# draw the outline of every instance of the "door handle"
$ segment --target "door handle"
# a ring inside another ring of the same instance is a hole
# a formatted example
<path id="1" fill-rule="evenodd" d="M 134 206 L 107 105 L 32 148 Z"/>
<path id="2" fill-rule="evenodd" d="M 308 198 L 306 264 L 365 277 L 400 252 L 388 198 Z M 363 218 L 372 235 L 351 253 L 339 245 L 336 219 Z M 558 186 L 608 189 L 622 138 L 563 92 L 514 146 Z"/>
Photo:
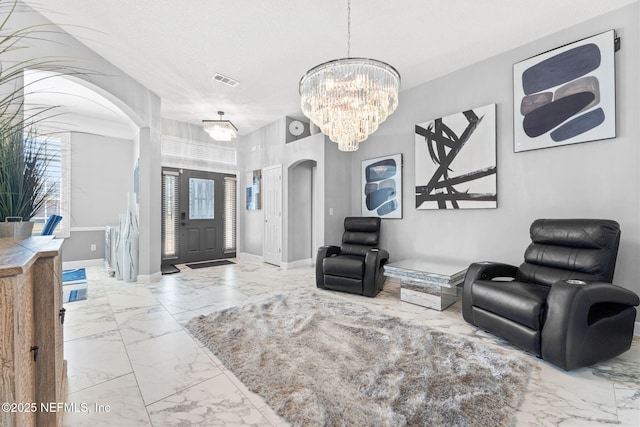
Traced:
<path id="1" fill-rule="evenodd" d="M 182 223 L 181 221 L 181 225 L 183 226 L 187 225 L 187 223 L 183 221 Z"/>

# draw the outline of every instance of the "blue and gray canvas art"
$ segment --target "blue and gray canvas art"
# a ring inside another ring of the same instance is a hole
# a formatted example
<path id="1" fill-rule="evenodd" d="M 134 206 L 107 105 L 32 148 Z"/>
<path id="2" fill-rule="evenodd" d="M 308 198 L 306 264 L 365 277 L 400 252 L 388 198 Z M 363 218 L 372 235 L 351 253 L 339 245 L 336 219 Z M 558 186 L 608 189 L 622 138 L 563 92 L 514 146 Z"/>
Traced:
<path id="1" fill-rule="evenodd" d="M 376 211 L 377 215 L 382 217 L 396 210 L 398 207 L 396 184 L 397 163 L 394 159 L 388 158 L 369 165 L 365 169 L 365 173 L 366 181 L 364 190 L 366 207 L 370 211 Z"/>
<path id="2" fill-rule="evenodd" d="M 558 53 L 550 52 L 537 58 L 532 58 L 514 66 L 514 70 L 520 70 L 520 75 L 515 75 L 515 83 L 520 86 L 516 92 L 515 114 L 519 113 L 520 121 L 516 124 L 523 133 L 516 132 L 516 151 L 601 139 L 615 136 L 615 88 L 613 80 L 613 32 L 608 32 L 557 50 Z"/>
<path id="3" fill-rule="evenodd" d="M 558 54 L 527 69 L 522 76 L 522 84 L 526 96 L 521 101 L 521 113 L 524 117 L 523 126 L 525 133 L 532 138 L 550 132 L 552 140 L 559 142 L 581 134 L 603 123 L 605 116 L 601 107 L 583 114 L 579 114 L 600 102 L 599 83 L 596 77 L 586 75 L 599 67 L 601 63 L 600 49 L 594 44 L 586 44 Z M 553 93 L 545 91 L 561 84 L 565 84 Z"/>

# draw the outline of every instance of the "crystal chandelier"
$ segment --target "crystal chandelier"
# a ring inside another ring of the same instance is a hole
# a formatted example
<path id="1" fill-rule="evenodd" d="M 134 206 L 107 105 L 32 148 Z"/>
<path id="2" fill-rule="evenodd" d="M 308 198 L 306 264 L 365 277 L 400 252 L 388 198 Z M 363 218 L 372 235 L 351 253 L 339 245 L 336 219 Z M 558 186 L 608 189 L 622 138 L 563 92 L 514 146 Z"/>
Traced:
<path id="1" fill-rule="evenodd" d="M 400 75 L 393 67 L 383 62 L 371 59 L 350 57 L 350 0 L 348 1 L 348 42 L 347 57 L 322 63 L 309 70 L 302 78 L 299 85 L 302 112 L 308 117 L 333 141 L 337 143 L 340 151 L 354 151 L 358 149 L 359 143 L 376 131 L 378 127 L 397 107 L 400 82 Z"/>
<path id="2" fill-rule="evenodd" d="M 230 121 L 221 119 L 225 112 L 218 111 L 219 117 L 220 115 L 220 120 L 203 120 L 203 128 L 214 140 L 219 141 L 230 141 L 237 137 L 237 133 L 238 129 Z"/>

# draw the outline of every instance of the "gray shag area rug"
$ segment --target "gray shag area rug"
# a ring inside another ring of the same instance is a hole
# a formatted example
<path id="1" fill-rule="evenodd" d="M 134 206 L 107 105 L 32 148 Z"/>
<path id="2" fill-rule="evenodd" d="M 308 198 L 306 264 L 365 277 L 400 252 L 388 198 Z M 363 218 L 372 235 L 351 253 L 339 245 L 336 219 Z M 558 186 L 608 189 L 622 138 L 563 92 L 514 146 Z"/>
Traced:
<path id="1" fill-rule="evenodd" d="M 531 368 L 524 358 L 517 354 L 417 325 L 332 297 L 312 292 L 304 295 L 277 296 L 265 301 L 193 318 L 186 328 L 200 340 L 252 391 L 260 395 L 280 415 L 294 426 L 506 426 L 515 424 L 515 410 L 522 401 Z"/>

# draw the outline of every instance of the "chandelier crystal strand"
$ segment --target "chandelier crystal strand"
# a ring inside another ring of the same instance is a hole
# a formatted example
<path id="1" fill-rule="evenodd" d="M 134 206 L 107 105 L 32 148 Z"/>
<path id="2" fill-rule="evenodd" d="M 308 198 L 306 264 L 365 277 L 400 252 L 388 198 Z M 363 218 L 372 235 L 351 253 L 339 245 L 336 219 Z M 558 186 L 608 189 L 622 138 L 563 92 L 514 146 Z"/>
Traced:
<path id="1" fill-rule="evenodd" d="M 390 65 L 376 60 L 363 58 L 345 58 L 320 64 L 307 72 L 300 81 L 301 105 L 303 113 L 308 117 L 333 141 L 338 143 L 339 151 L 354 151 L 358 149 L 359 143 L 365 140 L 397 108 L 400 79 L 399 73 Z"/>
<path id="2" fill-rule="evenodd" d="M 371 134 L 376 131 L 378 127 L 397 107 L 400 82 L 400 75 L 394 68 L 383 62 L 371 59 L 350 57 L 351 21 L 351 0 L 348 0 L 347 39 L 347 58 L 326 62 L 311 69 L 302 78 L 299 85 L 302 111 L 308 117 L 333 141 L 337 143 L 340 151 L 356 151 L 361 143 Z"/>

